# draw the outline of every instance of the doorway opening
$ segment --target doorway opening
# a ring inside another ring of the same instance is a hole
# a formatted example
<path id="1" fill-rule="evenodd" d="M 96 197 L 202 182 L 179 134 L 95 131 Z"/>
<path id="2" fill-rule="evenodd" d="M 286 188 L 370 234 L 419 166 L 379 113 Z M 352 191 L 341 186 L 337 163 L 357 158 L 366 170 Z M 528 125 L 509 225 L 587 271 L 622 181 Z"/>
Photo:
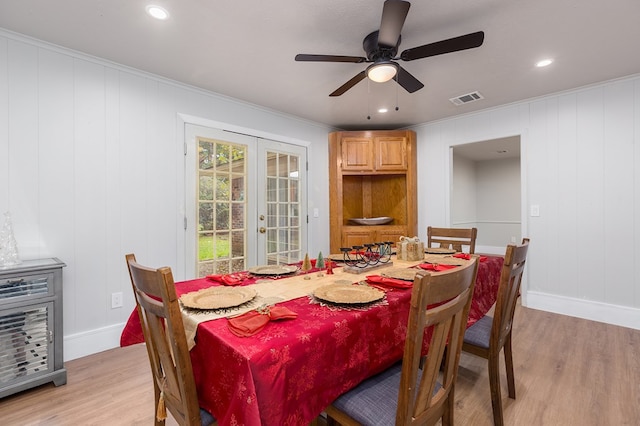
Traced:
<path id="1" fill-rule="evenodd" d="M 476 227 L 478 231 L 476 246 L 476 252 L 503 254 L 507 244 L 520 243 L 522 236 L 522 221 L 521 210 L 522 200 L 521 177 L 521 136 L 513 136 L 466 144 L 451 147 L 451 194 L 450 219 L 451 227 L 464 228 Z"/>

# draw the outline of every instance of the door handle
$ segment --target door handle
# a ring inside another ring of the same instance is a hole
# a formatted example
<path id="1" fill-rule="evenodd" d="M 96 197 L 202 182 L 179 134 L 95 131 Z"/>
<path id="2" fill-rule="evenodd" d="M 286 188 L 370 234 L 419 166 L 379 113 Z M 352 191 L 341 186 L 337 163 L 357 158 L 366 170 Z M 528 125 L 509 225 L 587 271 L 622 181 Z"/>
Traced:
<path id="1" fill-rule="evenodd" d="M 266 228 L 264 227 L 260 227 L 259 230 L 260 233 L 264 234 L 266 232 Z"/>

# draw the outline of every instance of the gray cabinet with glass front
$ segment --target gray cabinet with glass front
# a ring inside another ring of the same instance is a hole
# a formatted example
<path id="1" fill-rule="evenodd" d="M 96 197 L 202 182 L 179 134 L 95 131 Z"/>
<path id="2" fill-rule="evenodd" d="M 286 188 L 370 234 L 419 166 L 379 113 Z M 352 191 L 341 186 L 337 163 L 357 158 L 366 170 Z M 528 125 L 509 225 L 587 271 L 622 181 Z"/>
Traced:
<path id="1" fill-rule="evenodd" d="M 0 271 L 0 398 L 44 383 L 53 382 L 56 386 L 66 384 L 66 371 L 63 364 L 62 280 L 62 268 L 66 265 L 55 257 L 46 259 L 27 260 L 17 265 L 4 267 Z"/>

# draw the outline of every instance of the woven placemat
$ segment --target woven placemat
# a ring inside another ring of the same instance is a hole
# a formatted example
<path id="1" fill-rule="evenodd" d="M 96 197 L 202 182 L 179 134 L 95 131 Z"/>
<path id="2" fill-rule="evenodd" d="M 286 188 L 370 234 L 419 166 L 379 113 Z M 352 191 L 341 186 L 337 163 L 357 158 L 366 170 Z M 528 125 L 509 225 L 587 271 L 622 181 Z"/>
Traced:
<path id="1" fill-rule="evenodd" d="M 427 263 L 437 264 L 452 265 L 456 265 L 460 266 L 468 263 L 463 259 L 453 257 L 449 255 L 425 254 L 424 262 Z"/>
<path id="2" fill-rule="evenodd" d="M 257 294 L 255 289 L 247 287 L 230 287 L 216 286 L 184 294 L 179 299 L 185 307 L 194 309 L 205 310 L 211 310 L 231 307 L 241 305 L 253 299 Z"/>
<path id="3" fill-rule="evenodd" d="M 317 298 L 328 302 L 340 304 L 362 304 L 374 302 L 383 298 L 384 296 L 384 292 L 375 288 L 363 285 L 338 285 L 330 284 L 318 288 L 313 292 L 313 296 Z"/>
<path id="4" fill-rule="evenodd" d="M 403 280 L 408 281 L 413 281 L 418 270 L 414 268 L 404 268 L 394 267 L 386 269 L 380 273 L 381 276 Z"/>

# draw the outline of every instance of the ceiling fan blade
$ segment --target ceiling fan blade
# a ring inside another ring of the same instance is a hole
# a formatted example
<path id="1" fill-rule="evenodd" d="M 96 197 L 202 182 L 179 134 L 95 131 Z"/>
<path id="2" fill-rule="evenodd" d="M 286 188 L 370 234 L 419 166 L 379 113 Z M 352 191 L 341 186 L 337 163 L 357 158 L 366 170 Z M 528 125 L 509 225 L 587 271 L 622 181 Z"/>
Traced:
<path id="1" fill-rule="evenodd" d="M 360 63 L 365 62 L 367 58 L 361 57 L 350 56 L 330 55 L 301 54 L 295 55 L 295 61 L 303 61 L 326 62 L 337 62 Z"/>
<path id="2" fill-rule="evenodd" d="M 404 50 L 401 54 L 400 59 L 408 61 L 444 54 L 463 50 L 478 47 L 483 44 L 484 36 L 484 31 L 479 31 L 473 33 L 417 47 Z"/>
<path id="3" fill-rule="evenodd" d="M 424 87 L 424 84 L 418 80 L 411 74 L 399 65 L 397 66 L 398 72 L 394 78 L 398 84 L 404 88 L 407 92 L 412 93 Z"/>
<path id="4" fill-rule="evenodd" d="M 362 71 L 333 92 L 328 96 L 332 97 L 339 96 L 341 95 L 354 86 L 366 77 L 366 72 Z"/>
<path id="5" fill-rule="evenodd" d="M 406 1 L 394 0 L 386 0 L 384 3 L 381 22 L 378 37 L 378 44 L 382 46 L 391 48 L 397 45 L 410 5 L 410 3 Z"/>

